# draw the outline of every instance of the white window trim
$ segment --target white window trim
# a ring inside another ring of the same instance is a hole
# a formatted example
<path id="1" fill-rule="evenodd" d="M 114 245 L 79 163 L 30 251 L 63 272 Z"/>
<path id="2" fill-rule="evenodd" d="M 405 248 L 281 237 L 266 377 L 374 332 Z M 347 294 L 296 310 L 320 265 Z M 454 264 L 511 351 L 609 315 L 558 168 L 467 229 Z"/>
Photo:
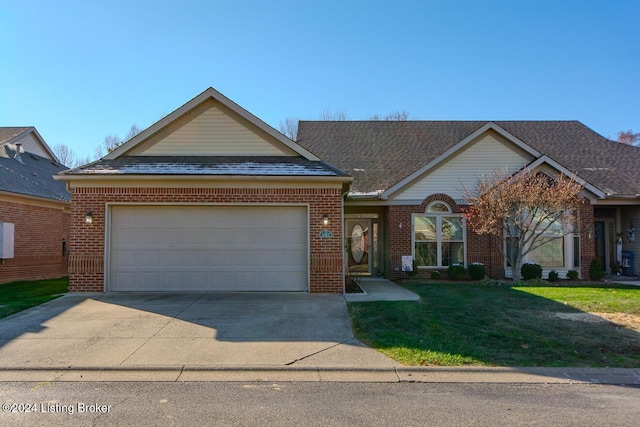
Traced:
<path id="1" fill-rule="evenodd" d="M 576 270 L 580 273 L 580 267 L 574 265 L 574 240 L 576 235 L 575 231 L 568 231 L 574 227 L 574 224 L 564 225 L 564 232 L 567 233 L 562 236 L 564 248 L 564 266 L 542 266 L 542 277 L 546 278 L 550 271 L 555 271 L 560 274 L 563 279 L 569 270 Z M 506 278 L 512 278 L 512 274 L 511 267 L 507 265 L 506 257 L 503 263 Z M 507 252 L 506 226 L 503 232 L 503 251 Z M 523 263 L 530 262 L 531 258 L 530 257 L 531 253 L 529 253 L 523 257 Z M 575 220 L 579 223 L 579 217 Z"/>
<path id="2" fill-rule="evenodd" d="M 432 202 L 428 205 L 423 213 L 412 213 L 411 222 L 411 231 L 412 235 L 411 239 L 412 249 L 412 258 L 416 260 L 415 247 L 416 242 L 415 237 L 415 218 L 419 217 L 431 216 L 436 217 L 436 220 L 437 266 L 418 266 L 418 269 L 439 269 L 448 268 L 448 266 L 442 266 L 442 217 L 456 217 L 462 219 L 463 247 L 463 262 L 466 267 L 467 263 L 467 238 L 466 215 L 463 213 L 453 213 L 451 207 L 445 202 L 438 200 Z M 447 212 L 429 212 L 430 206 L 437 203 L 445 205 L 450 210 Z"/>

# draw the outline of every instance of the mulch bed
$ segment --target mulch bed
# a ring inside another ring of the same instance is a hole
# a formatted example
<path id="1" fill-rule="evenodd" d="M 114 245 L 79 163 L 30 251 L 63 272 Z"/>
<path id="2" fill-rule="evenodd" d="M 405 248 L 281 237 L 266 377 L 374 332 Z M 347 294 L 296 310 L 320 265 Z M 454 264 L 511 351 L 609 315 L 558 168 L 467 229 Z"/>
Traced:
<path id="1" fill-rule="evenodd" d="M 347 280 L 345 284 L 345 293 L 364 293 L 360 287 L 359 287 L 355 281 L 351 280 Z"/>

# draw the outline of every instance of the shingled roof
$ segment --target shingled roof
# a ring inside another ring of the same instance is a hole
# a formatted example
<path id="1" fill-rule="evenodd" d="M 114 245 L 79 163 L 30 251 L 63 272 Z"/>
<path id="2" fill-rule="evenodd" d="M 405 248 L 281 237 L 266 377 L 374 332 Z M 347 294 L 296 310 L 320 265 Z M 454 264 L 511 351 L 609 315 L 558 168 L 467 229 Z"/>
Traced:
<path id="1" fill-rule="evenodd" d="M 353 192 L 373 193 L 388 189 L 421 168 L 488 123 L 494 123 L 540 153 L 549 157 L 608 195 L 622 197 L 640 195 L 640 148 L 618 143 L 603 137 L 578 121 L 348 121 L 299 121 L 297 143 L 318 156 L 355 177 L 352 187 Z"/>
<path id="2" fill-rule="evenodd" d="M 18 148 L 15 144 L 7 143 L 0 143 L 0 192 L 4 192 L 49 199 L 57 201 L 70 202 L 70 194 L 66 189 L 66 183 L 53 180 L 53 176 L 68 168 L 51 160 L 29 152 L 18 153 Z M 2 130 L 20 128 L 0 128 Z M 14 135 L 8 137 L 7 140 L 11 139 Z"/>
<path id="3" fill-rule="evenodd" d="M 299 156 L 125 156 L 114 159 L 102 159 L 84 166 L 64 172 L 60 175 L 80 175 L 84 176 L 97 175 L 176 175 L 249 176 L 326 177 L 348 177 L 346 173 L 323 161 L 312 161 Z"/>

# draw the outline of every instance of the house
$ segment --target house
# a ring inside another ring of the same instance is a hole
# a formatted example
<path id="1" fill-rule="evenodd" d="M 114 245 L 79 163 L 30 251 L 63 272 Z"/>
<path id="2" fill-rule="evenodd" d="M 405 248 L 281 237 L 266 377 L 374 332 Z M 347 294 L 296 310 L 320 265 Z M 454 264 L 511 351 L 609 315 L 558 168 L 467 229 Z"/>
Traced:
<path id="1" fill-rule="evenodd" d="M 67 254 L 70 237 L 70 194 L 66 189 L 65 184 L 54 180 L 53 176 L 66 169 L 58 160 L 37 130 L 33 127 L 0 127 L 0 283 L 22 280 L 30 280 L 61 277 L 67 274 Z"/>
<path id="2" fill-rule="evenodd" d="M 465 227 L 463 188 L 472 188 L 479 178 L 497 169 L 517 171 L 525 167 L 553 174 L 560 173 L 573 177 L 584 185 L 583 197 L 589 202 L 579 213 L 575 232 L 549 243 L 529 254 L 527 260 L 541 263 L 545 276 L 553 269 L 564 278 L 567 271 L 574 269 L 587 278 L 590 261 L 596 257 L 610 274 L 620 270 L 629 275 L 640 272 L 639 246 L 635 239 L 634 224 L 640 224 L 640 149 L 608 140 L 576 121 L 300 121 L 297 143 L 353 176 L 354 180 L 344 206 L 347 273 L 381 275 L 394 279 L 407 276 L 401 270 L 402 256 L 411 255 L 418 265 L 419 274 L 425 276 L 435 269 L 445 269 L 455 261 L 467 265 L 473 262 L 483 262 L 492 278 L 511 275 L 493 237 L 477 235 Z M 620 240 L 622 252 L 618 253 Z"/>
<path id="3" fill-rule="evenodd" d="M 56 179 L 67 183 L 72 195 L 70 266 L 70 291 L 279 291 L 342 292 L 344 283 L 342 220 L 344 194 L 348 193 L 351 177 L 284 136 L 211 87 L 98 161 L 60 173 Z"/>
<path id="4" fill-rule="evenodd" d="M 638 249 L 633 234 L 625 230 L 640 222 L 640 149 L 611 142 L 578 122 L 428 122 L 422 121 L 300 122 L 297 141 L 290 140 L 211 87 L 100 160 L 59 174 L 55 179 L 67 183 L 72 195 L 69 271 L 71 291 L 274 291 L 343 292 L 345 275 L 378 275 L 394 279 L 405 277 L 401 269 L 402 256 L 410 255 L 419 260 L 421 276 L 454 263 L 483 262 L 493 277 L 503 277 L 509 272 L 490 238 L 467 231 L 461 187 L 498 168 L 520 169 L 526 166 L 548 172 L 569 174 L 584 185 L 583 197 L 588 201 L 581 210 L 575 231 L 535 254 L 548 272 L 551 268 L 561 273 L 576 269 L 585 277 L 592 258 L 599 257 L 609 270 L 616 268 L 616 235 L 623 233 L 622 249 L 629 260 Z M 625 272 L 637 273 L 639 260 L 635 257 Z"/>

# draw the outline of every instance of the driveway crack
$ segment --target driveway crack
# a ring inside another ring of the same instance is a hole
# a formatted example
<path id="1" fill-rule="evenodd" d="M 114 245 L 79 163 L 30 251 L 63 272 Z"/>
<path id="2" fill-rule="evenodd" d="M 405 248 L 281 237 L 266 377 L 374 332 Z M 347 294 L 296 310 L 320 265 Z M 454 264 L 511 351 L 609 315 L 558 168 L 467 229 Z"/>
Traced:
<path id="1" fill-rule="evenodd" d="M 287 363 L 285 363 L 285 366 L 290 366 L 298 362 L 308 358 L 326 351 L 353 340 L 355 338 L 350 338 L 343 341 L 339 342 L 327 347 L 299 358 Z"/>
<path id="2" fill-rule="evenodd" d="M 128 356 L 118 364 L 121 366 L 134 355 L 143 347 L 148 343 L 155 337 L 168 325 L 189 308 L 202 298 L 206 293 L 202 293 L 195 299 L 190 303 L 186 305 L 183 309 L 174 316 L 173 316 L 160 328 L 137 348 Z"/>

